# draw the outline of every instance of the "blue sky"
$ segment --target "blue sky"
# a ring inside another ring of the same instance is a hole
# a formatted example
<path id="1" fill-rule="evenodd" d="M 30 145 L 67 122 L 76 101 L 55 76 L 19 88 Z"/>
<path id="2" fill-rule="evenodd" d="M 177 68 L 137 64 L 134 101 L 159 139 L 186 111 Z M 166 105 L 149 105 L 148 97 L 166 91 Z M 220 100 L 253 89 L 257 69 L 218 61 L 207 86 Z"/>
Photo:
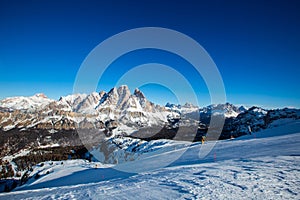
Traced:
<path id="1" fill-rule="evenodd" d="M 148 26 L 163 27 L 179 31 L 193 38 L 206 49 L 216 64 L 222 76 L 226 88 L 227 101 L 237 104 L 258 105 L 269 107 L 300 106 L 300 78 L 300 1 L 178 1 L 105 1 L 46 1 L 17 1 L 1 0 L 0 8 L 0 99 L 11 96 L 27 96 L 42 92 L 51 98 L 55 98 L 72 93 L 74 80 L 81 64 L 90 51 L 102 41 L 115 34 L 129 29 Z M 185 75 L 193 85 L 197 83 L 197 92 L 201 105 L 209 104 L 209 97 L 206 87 L 201 78 L 197 76 L 187 62 L 170 53 L 156 50 L 141 50 L 122 56 L 111 65 L 103 77 L 105 84 L 97 86 L 99 90 L 108 90 L 114 86 L 115 80 L 133 66 L 150 62 L 162 63 L 173 67 Z M 165 103 L 166 99 L 174 100 L 174 95 L 165 88 L 154 85 L 147 85 L 141 88 L 149 99 L 158 103 Z M 183 93 L 178 95 L 187 96 Z"/>

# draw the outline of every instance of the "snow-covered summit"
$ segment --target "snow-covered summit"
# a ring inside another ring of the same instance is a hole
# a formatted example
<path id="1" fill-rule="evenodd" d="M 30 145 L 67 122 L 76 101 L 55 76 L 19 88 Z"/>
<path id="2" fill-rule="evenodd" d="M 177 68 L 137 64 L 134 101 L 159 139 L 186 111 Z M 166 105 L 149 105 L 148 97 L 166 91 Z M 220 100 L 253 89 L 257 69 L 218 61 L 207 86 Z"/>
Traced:
<path id="1" fill-rule="evenodd" d="M 229 103 L 224 103 L 226 104 L 213 104 L 206 107 L 201 108 L 200 111 L 201 114 L 216 115 L 223 115 L 226 117 L 224 118 L 236 117 L 241 113 L 245 111 L 246 109 L 242 106 L 238 107 L 234 105 Z"/>
<path id="2" fill-rule="evenodd" d="M 0 101 L 0 107 L 4 108 L 8 108 L 14 110 L 28 110 L 33 111 L 39 109 L 41 109 L 47 105 L 56 100 L 49 99 L 48 97 L 41 93 L 37 94 L 36 94 L 30 97 L 22 97 L 24 96 L 16 97 L 11 97 Z"/>

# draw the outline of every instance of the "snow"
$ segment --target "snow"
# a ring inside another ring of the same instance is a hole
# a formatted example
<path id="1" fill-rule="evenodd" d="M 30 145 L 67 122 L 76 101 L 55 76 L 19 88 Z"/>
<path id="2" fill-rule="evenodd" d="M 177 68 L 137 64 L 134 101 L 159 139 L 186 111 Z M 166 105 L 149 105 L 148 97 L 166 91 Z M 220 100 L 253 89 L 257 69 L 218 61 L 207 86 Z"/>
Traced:
<path id="1" fill-rule="evenodd" d="M 77 109 L 79 103 L 83 101 L 88 95 L 83 93 L 84 94 L 73 94 L 65 96 L 60 98 L 59 101 L 56 102 L 60 105 L 62 105 L 66 107 L 63 110 L 69 111 L 76 110 L 76 107 Z"/>
<path id="2" fill-rule="evenodd" d="M 8 125 L 4 127 L 3 128 L 4 131 L 7 131 L 12 129 L 15 128 L 15 125 L 11 124 L 12 125 Z"/>
<path id="3" fill-rule="evenodd" d="M 209 144 L 194 143 L 170 142 L 166 140 L 152 141 L 147 147 L 151 147 L 156 151 L 150 151 L 147 158 L 157 157 L 156 162 L 162 162 L 179 150 L 183 150 L 183 155 L 174 162 L 165 167 L 148 171 L 147 165 L 151 164 L 151 159 L 139 159 L 140 165 L 135 165 L 139 162 L 127 162 L 126 164 L 133 169 L 144 166 L 146 170 L 142 170 L 138 173 L 130 173 L 118 170 L 118 165 L 114 166 L 80 160 L 74 160 L 59 162 L 45 162 L 43 166 L 39 165 L 34 168 L 32 175 L 39 173 L 40 178 L 31 180 L 22 187 L 16 188 L 13 192 L 0 194 L 0 199 L 139 199 L 258 199 L 299 199 L 300 187 L 300 154 L 299 150 L 300 140 L 300 126 L 299 121 L 294 120 L 282 126 L 283 121 L 277 121 L 271 128 L 254 134 L 231 140 L 217 141 L 212 151 L 205 158 L 198 158 L 202 147 Z M 141 144 L 141 149 L 146 148 L 145 144 Z M 177 145 L 178 149 L 174 149 Z"/>
<path id="4" fill-rule="evenodd" d="M 30 153 L 30 150 L 26 149 L 22 149 L 22 150 L 12 155 L 6 156 L 2 158 L 2 161 L 7 161 L 12 164 L 14 173 L 16 173 L 17 165 L 13 162 L 13 158 L 14 160 L 15 158 L 24 156 Z M 24 173 L 26 172 L 22 172 L 22 174 Z"/>
<path id="5" fill-rule="evenodd" d="M 284 126 L 282 125 L 286 126 L 292 124 L 297 124 L 297 120 L 290 118 L 285 118 L 283 119 L 279 119 L 272 122 L 269 126 L 269 127 L 273 127 Z"/>
<path id="6" fill-rule="evenodd" d="M 0 101 L 0 107 L 9 108 L 15 110 L 26 110 L 33 111 L 37 109 L 42 108 L 54 101 L 56 101 L 48 98 L 42 94 L 36 94 L 36 95 L 29 97 L 22 97 L 24 96 L 17 97 L 11 97 Z"/>
<path id="7" fill-rule="evenodd" d="M 113 130 L 116 132 L 120 134 L 124 132 L 125 133 L 129 135 L 138 130 L 133 127 L 130 127 L 123 124 L 119 125 L 121 126 L 118 126 L 116 130 Z"/>
<path id="8" fill-rule="evenodd" d="M 2 158 L 3 161 L 7 160 L 7 161 L 11 162 L 12 160 L 18 157 L 24 156 L 28 154 L 29 152 L 30 154 L 30 150 L 28 149 L 22 149 L 22 150 L 18 152 L 13 155 L 6 156 Z"/>
<path id="9" fill-rule="evenodd" d="M 85 170 L 98 168 L 99 169 L 104 167 L 101 163 L 93 163 L 93 165 L 91 165 L 88 161 L 82 160 L 68 160 L 66 161 L 51 161 L 45 162 L 42 166 L 38 166 L 34 168 L 32 174 L 38 174 L 43 177 L 36 180 L 33 178 L 25 185 L 19 188 L 21 189 L 29 187 L 32 188 L 39 187 L 39 185 L 43 185 L 44 188 L 48 184 L 53 180 L 62 179 L 64 179 L 64 177 L 72 176 L 78 172 L 81 172 Z M 56 184 L 61 184 L 61 182 L 56 181 Z M 49 185 L 52 186 L 54 185 Z"/>
<path id="10" fill-rule="evenodd" d="M 238 107 L 234 105 L 229 103 L 224 103 L 226 104 L 213 104 L 206 107 L 200 108 L 199 112 L 203 114 L 224 115 L 223 116 L 226 118 L 230 118 L 234 117 L 234 118 L 238 116 L 240 113 L 244 112 L 245 108 L 241 106 L 242 107 Z"/>
<path id="11" fill-rule="evenodd" d="M 270 137 L 279 136 L 287 134 L 295 133 L 296 132 L 300 132 L 300 120 L 296 120 L 287 118 L 288 119 L 282 119 L 276 120 L 269 125 L 269 128 L 261 131 L 260 132 L 252 133 L 252 135 L 246 135 L 238 138 L 236 139 L 240 140 L 255 138 L 261 138 Z"/>
<path id="12" fill-rule="evenodd" d="M 58 147 L 61 146 L 57 143 L 53 143 L 55 144 L 41 145 L 40 144 L 39 149 L 48 148 L 54 147 Z M 48 138 L 51 139 L 51 138 L 52 137 Z"/>

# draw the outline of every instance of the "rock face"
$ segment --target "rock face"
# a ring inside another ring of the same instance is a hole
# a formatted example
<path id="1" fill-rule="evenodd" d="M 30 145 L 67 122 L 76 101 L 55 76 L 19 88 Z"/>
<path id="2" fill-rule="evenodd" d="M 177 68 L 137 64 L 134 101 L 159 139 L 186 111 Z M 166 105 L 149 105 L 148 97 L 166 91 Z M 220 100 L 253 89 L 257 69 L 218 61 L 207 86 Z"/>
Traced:
<path id="1" fill-rule="evenodd" d="M 143 93 L 137 88 L 136 88 L 134 92 L 134 94 L 137 98 L 141 99 L 145 99 L 145 97 Z"/>

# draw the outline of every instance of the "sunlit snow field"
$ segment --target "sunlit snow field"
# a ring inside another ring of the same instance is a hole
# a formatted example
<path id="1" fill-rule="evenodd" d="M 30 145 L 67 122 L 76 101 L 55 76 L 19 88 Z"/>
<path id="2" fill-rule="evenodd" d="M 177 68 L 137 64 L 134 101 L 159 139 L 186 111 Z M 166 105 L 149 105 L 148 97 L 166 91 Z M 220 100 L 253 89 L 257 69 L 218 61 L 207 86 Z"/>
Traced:
<path id="1" fill-rule="evenodd" d="M 295 121 L 282 126 L 276 126 L 261 132 L 231 140 L 218 141 L 212 151 L 205 158 L 199 158 L 200 143 L 194 143 L 188 147 L 184 147 L 186 151 L 178 160 L 166 167 L 150 171 L 146 171 L 139 173 L 129 173 L 115 170 L 109 166 L 94 162 L 90 163 L 82 160 L 74 160 L 59 162 L 47 162 L 42 166 L 34 168 L 43 176 L 37 179 L 31 179 L 24 185 L 9 193 L 0 193 L 0 199 L 139 199 L 246 199 L 299 199 L 300 185 L 300 123 Z M 145 165 L 150 164 L 145 161 Z M 136 167 L 132 163 L 132 168 Z"/>

